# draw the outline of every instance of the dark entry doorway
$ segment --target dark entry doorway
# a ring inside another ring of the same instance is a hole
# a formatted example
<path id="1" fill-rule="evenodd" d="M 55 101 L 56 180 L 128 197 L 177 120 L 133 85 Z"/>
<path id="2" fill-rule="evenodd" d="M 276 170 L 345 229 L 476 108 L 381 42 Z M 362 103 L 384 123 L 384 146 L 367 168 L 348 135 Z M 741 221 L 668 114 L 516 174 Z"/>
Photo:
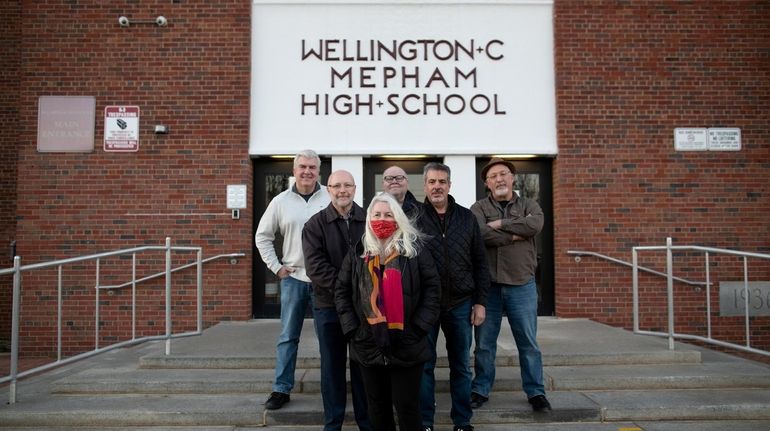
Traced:
<path id="1" fill-rule="evenodd" d="M 281 192 L 288 189 L 292 175 L 293 158 L 258 158 L 254 160 L 253 205 L 254 225 L 252 229 L 252 236 L 256 231 L 257 225 L 270 201 Z M 280 293 L 278 277 L 267 268 L 261 259 L 252 237 L 252 266 L 252 315 L 256 318 L 272 318 L 280 316 Z M 321 157 L 320 184 L 325 184 L 331 170 L 331 159 Z M 275 242 L 276 253 L 281 257 L 282 243 L 282 238 L 277 236 Z"/>
<path id="2" fill-rule="evenodd" d="M 550 316 L 554 314 L 555 307 L 554 284 L 553 212 L 552 203 L 552 159 L 541 159 L 512 160 L 517 172 L 514 188 L 520 195 L 537 201 L 543 210 L 545 217 L 543 229 L 536 238 L 538 267 L 536 271 L 536 279 L 539 295 L 538 315 L 545 315 Z M 479 180 L 477 190 L 477 199 L 481 199 L 487 196 L 486 186 Z M 477 158 L 476 163 L 477 178 L 484 165 L 489 162 L 490 158 Z"/>
<path id="3" fill-rule="evenodd" d="M 372 197 L 383 190 L 382 183 L 382 174 L 384 170 L 394 165 L 402 168 L 407 174 L 409 185 L 409 189 L 415 196 L 418 202 L 422 202 L 424 198 L 423 181 L 423 168 L 427 162 L 443 162 L 443 158 L 421 158 L 399 159 L 373 158 L 364 160 L 363 193 L 364 209 L 368 206 Z"/>

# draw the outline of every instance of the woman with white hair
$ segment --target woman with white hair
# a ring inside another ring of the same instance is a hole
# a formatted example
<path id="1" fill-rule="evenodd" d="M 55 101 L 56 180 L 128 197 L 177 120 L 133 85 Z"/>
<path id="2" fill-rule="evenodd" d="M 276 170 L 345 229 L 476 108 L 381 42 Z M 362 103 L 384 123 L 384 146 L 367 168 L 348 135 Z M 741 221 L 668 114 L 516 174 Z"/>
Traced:
<path id="1" fill-rule="evenodd" d="M 438 319 L 440 307 L 440 280 L 430 254 L 421 252 L 420 234 L 407 217 L 396 200 L 385 192 L 374 197 L 367 210 L 366 229 L 361 246 L 348 254 L 341 267 L 335 291 L 335 303 L 343 331 L 350 342 L 350 358 L 360 364 L 369 408 L 369 417 L 375 430 L 392 431 L 396 429 L 393 411 L 395 406 L 400 431 L 414 431 L 422 428 L 419 401 L 421 377 L 424 363 L 432 357 L 426 336 Z"/>

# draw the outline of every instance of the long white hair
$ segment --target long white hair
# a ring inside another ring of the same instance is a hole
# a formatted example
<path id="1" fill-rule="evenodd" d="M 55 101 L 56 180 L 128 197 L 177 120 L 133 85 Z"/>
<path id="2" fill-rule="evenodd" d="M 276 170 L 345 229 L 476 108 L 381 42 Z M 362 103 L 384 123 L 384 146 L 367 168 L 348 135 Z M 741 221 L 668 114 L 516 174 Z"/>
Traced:
<path id="1" fill-rule="evenodd" d="M 373 198 L 368 207 L 366 219 L 366 229 L 363 240 L 364 250 L 364 254 L 387 256 L 395 249 L 399 254 L 408 257 L 413 257 L 418 254 L 421 241 L 421 235 L 419 231 L 411 222 L 395 198 L 387 193 L 381 193 Z M 379 202 L 383 202 L 389 205 L 398 228 L 390 238 L 383 246 L 371 229 L 370 223 L 374 205 Z"/>

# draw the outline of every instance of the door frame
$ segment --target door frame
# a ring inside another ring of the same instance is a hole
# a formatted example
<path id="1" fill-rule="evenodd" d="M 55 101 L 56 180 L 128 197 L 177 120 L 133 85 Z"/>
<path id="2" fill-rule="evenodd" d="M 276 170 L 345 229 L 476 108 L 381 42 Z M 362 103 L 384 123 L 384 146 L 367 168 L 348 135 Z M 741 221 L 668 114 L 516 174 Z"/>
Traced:
<path id="1" fill-rule="evenodd" d="M 288 174 L 284 189 L 288 186 L 288 179 L 291 175 L 293 167 L 293 158 L 258 157 L 252 159 L 254 176 L 252 188 L 253 198 L 253 221 L 252 232 L 255 233 L 259 222 L 267 207 L 267 197 L 263 178 L 268 174 Z M 268 270 L 261 257 L 252 238 L 252 318 L 276 318 L 280 316 L 280 301 L 276 304 L 267 302 L 265 292 L 265 281 Z M 321 156 L 321 161 L 319 182 L 324 185 L 331 172 L 331 158 Z M 276 250 L 279 257 L 282 255 L 281 250 Z"/>
<path id="2" fill-rule="evenodd" d="M 545 316 L 553 316 L 555 312 L 554 240 L 553 203 L 552 158 L 536 158 L 523 160 L 509 160 L 514 164 L 517 174 L 539 174 L 539 203 L 544 213 L 544 224 L 540 234 L 542 250 L 538 249 L 538 267 L 536 273 L 536 279 L 539 294 L 538 309 L 538 315 Z M 491 157 L 478 157 L 476 161 L 476 172 L 480 173 L 483 167 L 490 161 Z M 484 199 L 487 195 L 486 186 L 479 181 L 477 188 L 477 199 Z"/>

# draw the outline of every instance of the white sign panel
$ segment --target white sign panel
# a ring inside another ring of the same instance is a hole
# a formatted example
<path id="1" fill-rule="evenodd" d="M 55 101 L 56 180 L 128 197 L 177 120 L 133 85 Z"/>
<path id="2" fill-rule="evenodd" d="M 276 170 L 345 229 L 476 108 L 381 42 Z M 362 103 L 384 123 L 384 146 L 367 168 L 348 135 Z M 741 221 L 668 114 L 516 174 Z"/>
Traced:
<path id="1" fill-rule="evenodd" d="M 675 151 L 704 151 L 708 149 L 708 130 L 705 128 L 675 128 L 674 135 Z"/>
<path id="2" fill-rule="evenodd" d="M 250 154 L 292 154 L 309 147 L 325 154 L 557 154 L 556 140 L 552 1 L 503 1 L 476 3 L 464 1 L 422 2 L 403 1 L 359 2 L 333 1 L 315 2 L 254 0 L 252 15 L 252 65 Z"/>
<path id="3" fill-rule="evenodd" d="M 139 126 L 140 110 L 138 106 L 105 106 L 104 133 L 104 152 L 134 152 L 138 151 L 139 141 Z"/>
<path id="4" fill-rule="evenodd" d="M 227 185 L 227 209 L 243 209 L 247 208 L 247 185 Z"/>
<path id="5" fill-rule="evenodd" d="M 714 151 L 741 151 L 741 133 L 740 128 L 708 128 L 709 140 L 709 150 Z"/>

